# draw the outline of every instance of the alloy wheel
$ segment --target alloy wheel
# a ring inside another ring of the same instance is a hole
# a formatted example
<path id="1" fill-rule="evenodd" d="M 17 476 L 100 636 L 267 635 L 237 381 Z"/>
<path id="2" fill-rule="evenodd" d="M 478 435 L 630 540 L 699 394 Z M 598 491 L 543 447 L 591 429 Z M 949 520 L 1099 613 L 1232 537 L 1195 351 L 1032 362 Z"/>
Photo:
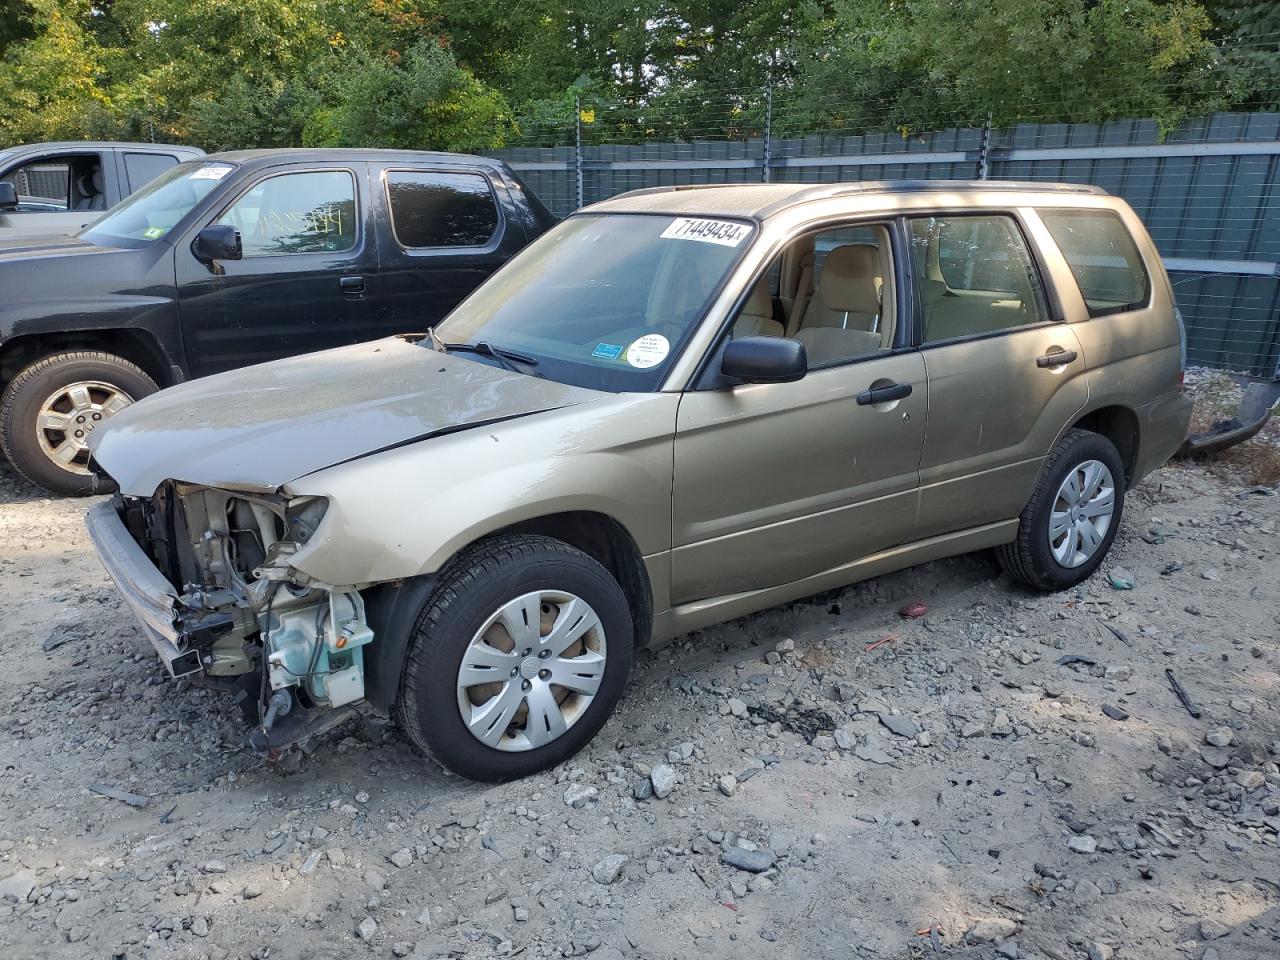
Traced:
<path id="1" fill-rule="evenodd" d="M 88 439 L 91 433 L 109 418 L 134 402 L 132 397 L 115 385 L 99 381 L 79 381 L 61 387 L 48 396 L 41 405 L 36 420 L 36 435 L 41 451 L 55 464 L 63 470 L 80 475 L 88 475 Z"/>

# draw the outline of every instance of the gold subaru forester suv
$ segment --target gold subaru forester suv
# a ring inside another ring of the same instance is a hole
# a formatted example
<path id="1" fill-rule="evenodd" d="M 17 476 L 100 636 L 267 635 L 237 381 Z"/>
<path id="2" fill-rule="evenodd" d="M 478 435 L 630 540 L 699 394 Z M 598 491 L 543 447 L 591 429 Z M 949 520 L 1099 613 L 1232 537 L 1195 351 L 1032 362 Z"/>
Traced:
<path id="1" fill-rule="evenodd" d="M 1185 340 L 1160 257 L 1129 206 L 1095 188 L 1072 185 L 938 182 L 732 185 L 635 191 L 586 208 L 566 219 L 499 270 L 435 329 L 246 368 L 168 389 L 123 411 L 92 438 L 96 476 L 120 491 L 89 510 L 88 527 L 104 563 L 171 675 L 234 691 L 252 719 L 252 745 L 273 755 L 364 708 L 391 712 L 413 744 L 461 775 L 496 782 L 550 767 L 577 752 L 604 724 L 621 696 L 635 647 L 943 555 L 993 548 L 1011 576 L 1046 591 L 1069 587 L 1094 573 L 1118 531 L 1126 490 L 1164 462 L 1183 441 L 1191 407 L 1181 388 Z"/>

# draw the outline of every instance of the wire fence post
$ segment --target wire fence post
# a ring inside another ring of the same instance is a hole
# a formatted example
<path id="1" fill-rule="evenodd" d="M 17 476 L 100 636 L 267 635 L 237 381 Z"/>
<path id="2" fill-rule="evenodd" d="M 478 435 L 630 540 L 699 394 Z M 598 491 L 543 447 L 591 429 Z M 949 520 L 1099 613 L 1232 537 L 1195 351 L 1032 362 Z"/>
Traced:
<path id="1" fill-rule="evenodd" d="M 989 175 L 989 157 L 992 126 L 992 114 L 989 110 L 984 123 L 979 151 L 978 174 L 978 180 L 987 180 Z"/>
<path id="2" fill-rule="evenodd" d="M 769 183 L 771 174 L 771 141 L 773 106 L 772 95 L 772 83 L 767 83 L 766 88 L 766 109 L 764 130 L 763 149 L 762 182 Z"/>
<path id="3" fill-rule="evenodd" d="M 575 162 L 576 184 L 576 209 L 582 207 L 584 203 L 583 168 L 582 159 L 582 116 L 581 97 L 575 97 Z"/>

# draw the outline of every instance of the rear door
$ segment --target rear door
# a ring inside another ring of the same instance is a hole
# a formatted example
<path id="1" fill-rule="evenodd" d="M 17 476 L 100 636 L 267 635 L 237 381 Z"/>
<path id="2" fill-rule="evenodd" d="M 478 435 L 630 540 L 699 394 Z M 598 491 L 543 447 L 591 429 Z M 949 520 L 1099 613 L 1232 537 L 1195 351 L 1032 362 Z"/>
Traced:
<path id="1" fill-rule="evenodd" d="M 247 181 L 205 224 L 231 224 L 240 232 L 244 259 L 219 263 L 219 273 L 194 258 L 190 245 L 196 231 L 190 231 L 175 251 L 183 339 L 191 369 L 195 377 L 286 356 L 359 342 L 377 336 L 369 297 L 376 282 L 376 247 L 368 225 L 369 198 L 365 163 L 309 164 L 263 170 Z"/>
<path id="2" fill-rule="evenodd" d="M 1028 500 L 1048 450 L 1089 398 L 1083 351 L 1071 325 L 1056 319 L 1056 303 L 1019 221 L 1012 212 L 945 213 L 908 219 L 906 228 L 911 241 L 912 275 L 922 319 L 917 331 L 929 383 L 928 425 L 920 468 L 921 486 L 919 537 L 924 538 L 1015 518 Z"/>
<path id="3" fill-rule="evenodd" d="M 373 183 L 380 227 L 380 283 L 373 321 L 382 334 L 422 331 L 442 320 L 457 304 L 525 244 L 524 230 L 508 214 L 511 202 L 504 184 L 483 169 L 449 168 L 409 164 L 384 168 Z"/>

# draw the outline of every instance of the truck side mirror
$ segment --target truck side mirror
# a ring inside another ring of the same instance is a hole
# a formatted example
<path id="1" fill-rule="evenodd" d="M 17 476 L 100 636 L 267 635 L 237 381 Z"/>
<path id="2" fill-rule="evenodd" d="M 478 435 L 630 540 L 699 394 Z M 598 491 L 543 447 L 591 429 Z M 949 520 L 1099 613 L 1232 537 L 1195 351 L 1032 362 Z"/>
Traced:
<path id="1" fill-rule="evenodd" d="M 192 243 L 192 252 L 197 260 L 213 268 L 217 260 L 240 260 L 243 256 L 241 238 L 238 230 L 229 225 L 210 225 L 202 229 L 196 236 Z"/>
<path id="2" fill-rule="evenodd" d="M 18 198 L 15 185 L 11 182 L 7 181 L 0 181 L 0 212 L 11 212 L 17 209 L 18 205 Z"/>

